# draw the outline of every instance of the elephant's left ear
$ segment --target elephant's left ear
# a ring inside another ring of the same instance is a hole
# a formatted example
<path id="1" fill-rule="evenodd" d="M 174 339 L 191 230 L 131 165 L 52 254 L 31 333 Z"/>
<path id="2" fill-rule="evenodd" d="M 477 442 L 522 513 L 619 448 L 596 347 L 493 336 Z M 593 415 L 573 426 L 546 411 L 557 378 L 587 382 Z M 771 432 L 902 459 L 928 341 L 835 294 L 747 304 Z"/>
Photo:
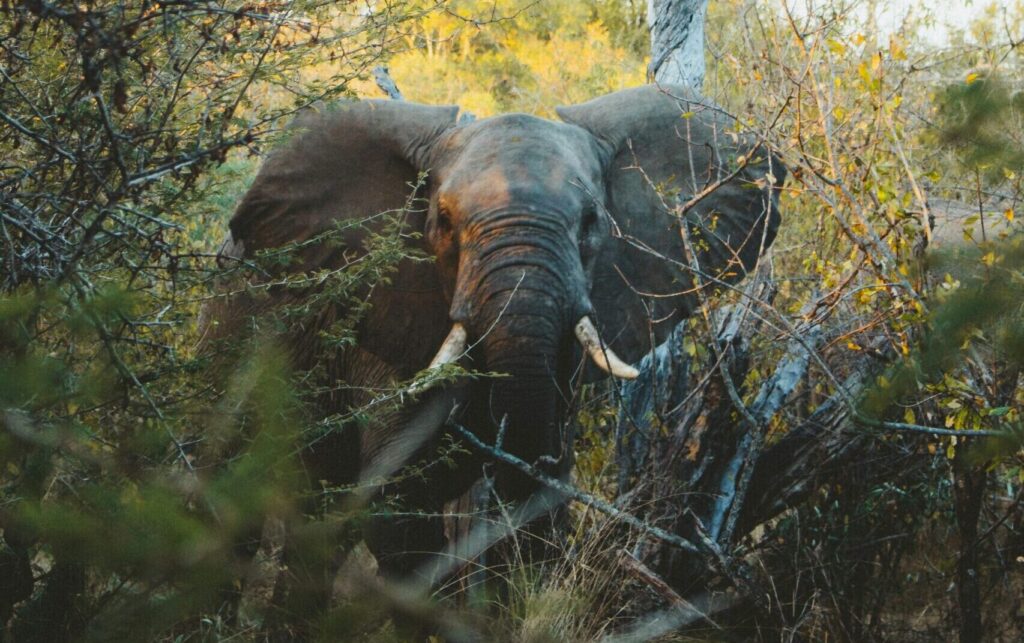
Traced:
<path id="1" fill-rule="evenodd" d="M 591 297 L 602 333 L 618 354 L 633 362 L 651 347 L 649 338 L 661 341 L 679 320 L 689 315 L 695 304 L 695 287 L 736 282 L 755 266 L 760 255 L 774 240 L 779 222 L 778 189 L 785 177 L 785 169 L 757 137 L 738 131 L 737 122 L 713 103 L 680 86 L 652 85 L 613 93 L 579 105 L 557 108 L 562 119 L 592 133 L 604 155 L 607 207 L 615 223 L 613 237 L 606 242 L 597 263 Z M 685 226 L 681 226 L 679 214 L 685 204 Z"/>

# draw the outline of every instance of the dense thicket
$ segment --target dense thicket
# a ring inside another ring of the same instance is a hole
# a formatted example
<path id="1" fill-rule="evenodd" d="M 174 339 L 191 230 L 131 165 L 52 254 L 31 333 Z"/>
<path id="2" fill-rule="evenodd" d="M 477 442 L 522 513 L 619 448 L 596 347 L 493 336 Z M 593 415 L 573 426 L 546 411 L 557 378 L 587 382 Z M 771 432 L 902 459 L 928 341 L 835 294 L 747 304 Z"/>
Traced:
<path id="1" fill-rule="evenodd" d="M 268 341 L 235 368 L 218 369 L 216 378 L 198 355 L 197 319 L 204 301 L 213 296 L 214 253 L 225 233 L 224 225 L 258 155 L 298 109 L 353 93 L 349 85 L 391 50 L 406 24 L 432 10 L 428 3 L 359 7 L 312 2 L 250 3 L 97 1 L 3 3 L 0 25 L 0 217 L 3 300 L 0 304 L 0 405 L 3 409 L 3 543 L 0 552 L 0 615 L 10 640 L 144 638 L 176 631 L 218 634 L 218 608 L 246 572 L 241 543 L 259 533 L 263 517 L 273 506 L 291 507 L 296 489 L 293 456 L 300 430 L 282 361 Z M 196 459 L 201 445 L 232 442 L 231 460 L 203 469 Z"/>

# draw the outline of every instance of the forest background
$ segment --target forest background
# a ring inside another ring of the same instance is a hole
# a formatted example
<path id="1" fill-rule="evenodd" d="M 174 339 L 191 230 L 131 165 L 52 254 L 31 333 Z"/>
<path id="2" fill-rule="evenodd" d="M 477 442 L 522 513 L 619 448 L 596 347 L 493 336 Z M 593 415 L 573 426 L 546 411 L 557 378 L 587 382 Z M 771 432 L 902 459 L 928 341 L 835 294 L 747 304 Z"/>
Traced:
<path id="1" fill-rule="evenodd" d="M 1024 626 L 1021 577 L 1024 554 L 1019 368 L 1024 355 L 1020 308 L 1024 255 L 1015 237 L 1024 169 L 1024 101 L 1021 96 L 1024 3 L 975 3 L 972 19 L 940 42 L 922 36 L 936 18 L 919 7 L 888 34 L 870 21 L 875 2 L 812 3 L 795 12 L 772 0 L 714 0 L 708 5 L 705 92 L 778 150 L 792 174 L 781 200 L 785 221 L 770 257 L 739 293 L 725 293 L 678 338 L 677 356 L 704 407 L 683 418 L 658 408 L 647 453 L 665 452 L 677 423 L 703 417 L 739 425 L 737 407 L 718 417 L 713 403 L 722 352 L 746 407 L 793 360 L 803 365 L 774 410 L 735 437 L 756 436 L 743 452 L 749 489 L 736 533 L 722 541 L 720 567 L 678 561 L 646 540 L 650 533 L 577 502 L 564 559 L 541 574 L 524 567 L 500 602 L 463 579 L 433 589 L 380 585 L 355 556 L 331 610 L 311 616 L 281 607 L 275 593 L 276 560 L 263 518 L 277 515 L 315 547 L 317 528 L 355 531 L 370 509 L 333 502 L 350 490 L 321 490 L 315 520 L 303 515 L 295 445 L 381 408 L 378 404 L 326 422 L 307 413 L 310 393 L 285 372 L 274 345 L 260 345 L 220 381 L 199 345 L 200 313 L 224 271 L 215 258 L 234 205 L 296 110 L 345 97 L 382 97 L 372 70 L 384 64 L 408 101 L 458 105 L 479 117 L 515 110 L 553 118 L 553 108 L 646 82 L 650 46 L 645 3 L 634 0 L 307 2 L 46 2 L 0 3 L 0 473 L 0 617 L 7 640 L 253 640 L 314 629 L 324 638 L 396 636 L 389 617 L 397 611 L 430 622 L 452 640 L 471 633 L 520 639 L 677 638 L 924 640 L 960 633 L 962 640 L 1017 640 Z M 669 526 L 686 507 L 621 455 L 619 392 L 609 385 L 588 390 L 580 409 L 575 488 L 653 526 Z M 401 243 L 383 238 L 369 261 L 334 278 L 333 295 L 341 299 L 386 276 L 403 251 Z M 262 529 L 264 546 L 253 560 L 237 545 Z M 723 337 L 723 310 L 742 320 L 741 329 Z M 210 444 L 220 456 L 213 465 L 196 455 Z"/>

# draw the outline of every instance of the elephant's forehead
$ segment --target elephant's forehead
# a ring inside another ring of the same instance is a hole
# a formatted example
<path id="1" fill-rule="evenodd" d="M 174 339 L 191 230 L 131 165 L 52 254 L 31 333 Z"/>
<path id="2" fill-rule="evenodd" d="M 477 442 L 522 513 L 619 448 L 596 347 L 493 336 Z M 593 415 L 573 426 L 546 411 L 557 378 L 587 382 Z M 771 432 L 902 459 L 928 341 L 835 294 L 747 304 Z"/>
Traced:
<path id="1" fill-rule="evenodd" d="M 479 192 L 488 200 L 495 202 L 539 198 L 553 199 L 561 196 L 575 200 L 581 181 L 587 182 L 600 171 L 587 154 L 588 148 L 577 130 L 561 124 L 528 115 L 511 114 L 482 120 L 465 127 L 450 143 L 446 182 L 450 188 L 464 194 Z"/>

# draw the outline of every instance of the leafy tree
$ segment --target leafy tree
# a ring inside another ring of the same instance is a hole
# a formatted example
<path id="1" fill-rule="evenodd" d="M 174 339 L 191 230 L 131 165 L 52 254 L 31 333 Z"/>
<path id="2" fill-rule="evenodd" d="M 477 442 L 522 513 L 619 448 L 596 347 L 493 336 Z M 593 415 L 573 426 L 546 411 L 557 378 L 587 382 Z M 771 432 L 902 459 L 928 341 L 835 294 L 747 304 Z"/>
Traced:
<path id="1" fill-rule="evenodd" d="M 642 9 L 633 2 L 618 3 L 605 0 L 534 2 L 523 0 L 461 0 L 447 4 L 445 11 L 431 14 L 406 36 L 407 49 L 390 60 L 390 71 L 408 99 L 426 103 L 457 104 L 467 111 L 481 117 L 516 111 L 554 118 L 554 106 L 579 102 L 615 90 L 640 84 L 644 81 L 644 53 L 648 44 Z"/>

